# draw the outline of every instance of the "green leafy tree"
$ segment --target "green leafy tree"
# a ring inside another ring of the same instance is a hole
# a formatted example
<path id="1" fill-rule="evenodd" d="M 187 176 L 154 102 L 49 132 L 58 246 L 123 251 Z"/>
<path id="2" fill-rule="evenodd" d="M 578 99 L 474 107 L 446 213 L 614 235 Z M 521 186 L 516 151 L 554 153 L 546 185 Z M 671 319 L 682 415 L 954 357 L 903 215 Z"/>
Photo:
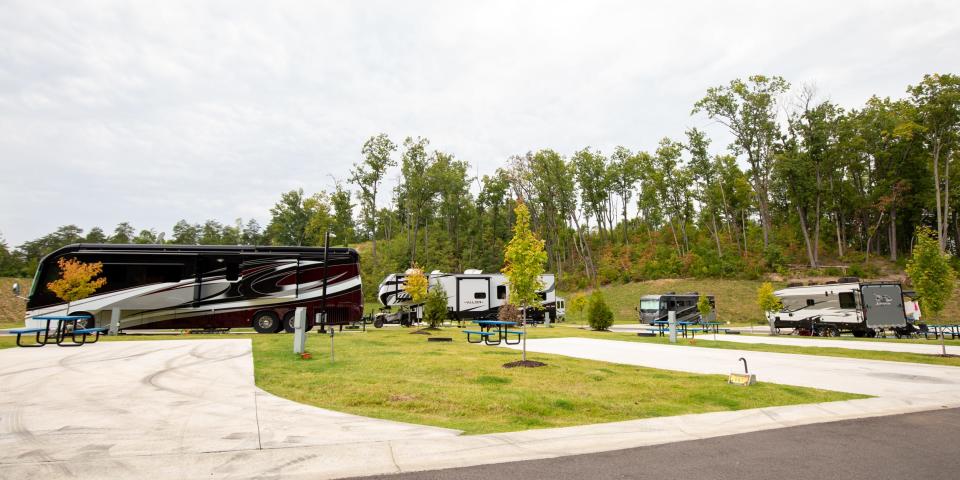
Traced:
<path id="1" fill-rule="evenodd" d="M 428 324 L 431 329 L 439 328 L 447 317 L 447 313 L 448 297 L 442 286 L 437 285 L 427 293 L 424 308 L 424 322 Z"/>
<path id="2" fill-rule="evenodd" d="M 918 110 L 918 122 L 923 128 L 922 133 L 931 156 L 933 168 L 937 230 L 940 251 L 945 251 L 950 207 L 950 166 L 957 150 L 960 139 L 960 76 L 949 74 L 924 75 L 923 79 L 918 85 L 909 87 L 908 90 Z"/>
<path id="3" fill-rule="evenodd" d="M 361 150 L 364 157 L 362 162 L 354 165 L 350 179 L 359 189 L 358 195 L 361 201 L 361 210 L 364 225 L 372 241 L 372 257 L 377 258 L 377 240 L 378 224 L 377 195 L 380 184 L 385 175 L 388 168 L 396 165 L 396 161 L 392 157 L 392 153 L 398 148 L 385 133 L 370 137 L 364 144 Z"/>
<path id="4" fill-rule="evenodd" d="M 596 290 L 590 295 L 587 310 L 587 318 L 591 329 L 599 331 L 606 331 L 609 327 L 613 325 L 613 313 L 600 290 Z"/>
<path id="5" fill-rule="evenodd" d="M 567 303 L 567 311 L 574 315 L 578 318 L 578 322 L 583 320 L 582 314 L 585 312 L 588 301 L 588 296 L 583 294 L 577 294 L 570 299 Z"/>
<path id="6" fill-rule="evenodd" d="M 710 302 L 709 297 L 705 295 L 700 295 L 698 299 L 697 308 L 700 315 L 702 319 L 706 319 L 713 311 L 713 307 Z"/>
<path id="7" fill-rule="evenodd" d="M 354 205 L 350 202 L 351 196 L 349 191 L 343 188 L 341 184 L 337 183 L 334 193 L 330 197 L 330 201 L 333 211 L 333 231 L 339 240 L 338 244 L 345 246 L 349 246 L 353 241 L 355 234 L 355 227 L 353 217 L 353 209 Z"/>
<path id="8" fill-rule="evenodd" d="M 267 233 L 274 245 L 285 245 L 302 246 L 307 240 L 307 229 L 311 219 L 311 213 L 305 203 L 306 198 L 303 189 L 296 189 L 282 194 L 280 199 L 271 210 L 272 217 L 267 229 Z"/>
<path id="9" fill-rule="evenodd" d="M 522 325 L 524 329 L 523 342 L 523 361 L 526 361 L 526 309 L 531 307 L 539 308 L 539 292 L 543 287 L 540 278 L 543 273 L 547 259 L 547 255 L 544 249 L 544 241 L 538 238 L 530 228 L 530 214 L 528 208 L 522 200 L 518 200 L 515 209 L 516 222 L 513 229 L 514 235 L 508 244 L 504 256 L 504 266 L 502 270 L 506 277 L 509 287 L 508 302 L 520 307 L 523 318 Z"/>
<path id="10" fill-rule="evenodd" d="M 200 232 L 200 226 L 192 224 L 183 219 L 176 223 L 172 229 L 173 237 L 171 243 L 183 245 L 194 245 L 199 244 Z"/>
<path id="11" fill-rule="evenodd" d="M 98 227 L 93 227 L 86 236 L 84 240 L 85 243 L 106 243 L 108 239 L 105 233 L 102 228 Z"/>
<path id="12" fill-rule="evenodd" d="M 764 247 L 769 246 L 772 223 L 770 203 L 771 177 L 773 157 L 780 134 L 777 118 L 779 96 L 789 90 L 790 84 L 778 76 L 769 77 L 755 74 L 744 81 L 740 79 L 733 80 L 728 85 L 709 88 L 705 97 L 695 103 L 692 113 L 705 112 L 709 118 L 717 121 L 727 128 L 734 138 L 731 149 L 735 155 L 745 155 L 750 168 L 751 184 L 756 194 L 763 232 Z"/>
<path id="13" fill-rule="evenodd" d="M 906 271 L 918 296 L 923 312 L 935 320 L 939 320 L 940 315 L 954 291 L 956 276 L 949 262 L 949 255 L 940 251 L 940 246 L 935 233 L 931 229 L 922 226 L 916 228 L 916 236 L 917 240 L 911 257 L 907 265 Z M 944 340 L 941 334 L 941 342 L 944 356 L 946 354 Z"/>
<path id="14" fill-rule="evenodd" d="M 133 226 L 128 222 L 122 222 L 116 226 L 114 233 L 110 238 L 110 243 L 119 244 L 128 244 L 132 242 L 135 230 Z"/>

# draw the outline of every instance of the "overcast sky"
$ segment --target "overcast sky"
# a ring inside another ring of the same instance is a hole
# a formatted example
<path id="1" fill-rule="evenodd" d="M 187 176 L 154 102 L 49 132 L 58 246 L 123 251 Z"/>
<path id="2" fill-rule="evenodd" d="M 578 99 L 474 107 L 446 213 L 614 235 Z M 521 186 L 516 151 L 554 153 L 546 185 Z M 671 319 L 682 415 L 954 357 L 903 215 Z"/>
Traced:
<path id="1" fill-rule="evenodd" d="M 12 247 L 69 223 L 111 231 L 119 221 L 167 232 L 177 220 L 255 218 L 265 225 L 281 191 L 302 187 L 308 193 L 331 188 L 334 177 L 345 181 L 366 137 L 385 131 L 398 143 L 407 135 L 428 137 L 433 146 L 469 161 L 478 174 L 490 173 L 513 154 L 549 147 L 567 155 L 588 145 L 609 152 L 617 145 L 652 151 L 662 136 L 680 137 L 691 126 L 709 129 L 718 153 L 729 141 L 716 126 L 689 111 L 707 88 L 756 73 L 782 75 L 795 85 L 814 83 L 821 96 L 855 109 L 872 94 L 902 98 L 905 88 L 930 72 L 960 73 L 960 2 L 797 1 L 791 2 L 530 2 L 435 1 L 341 2 L 158 2 L 0 1 L 0 232 Z"/>

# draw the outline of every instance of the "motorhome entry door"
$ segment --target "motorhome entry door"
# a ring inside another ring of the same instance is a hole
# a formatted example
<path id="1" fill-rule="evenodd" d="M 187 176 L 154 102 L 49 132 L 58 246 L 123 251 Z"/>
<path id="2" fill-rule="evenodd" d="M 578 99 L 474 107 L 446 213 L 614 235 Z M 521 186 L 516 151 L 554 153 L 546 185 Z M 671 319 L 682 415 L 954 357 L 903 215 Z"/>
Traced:
<path id="1" fill-rule="evenodd" d="M 457 306 L 459 312 L 479 312 L 489 310 L 489 279 L 485 278 L 459 278 L 457 288 Z"/>

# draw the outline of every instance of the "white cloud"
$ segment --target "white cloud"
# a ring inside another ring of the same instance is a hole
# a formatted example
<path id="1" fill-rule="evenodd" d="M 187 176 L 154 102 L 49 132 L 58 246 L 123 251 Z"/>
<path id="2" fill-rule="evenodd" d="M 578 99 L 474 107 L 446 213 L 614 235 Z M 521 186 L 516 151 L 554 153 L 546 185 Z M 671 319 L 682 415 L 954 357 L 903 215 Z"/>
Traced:
<path id="1" fill-rule="evenodd" d="M 688 114 L 706 88 L 755 73 L 781 74 L 794 83 L 815 82 L 822 94 L 851 109 L 873 94 L 898 97 L 924 73 L 959 70 L 960 8 L 955 2 L 663 2 L 376 2 L 22 2 L 0 4 L 0 232 L 14 245 L 69 223 L 110 228 L 121 220 L 166 231 L 181 217 L 194 221 L 256 217 L 263 223 L 281 191 L 301 187 L 310 192 L 331 187 L 331 175 L 344 181 L 367 136 L 386 131 L 397 141 L 410 134 L 428 137 L 434 146 L 471 162 L 480 174 L 491 172 L 510 155 L 548 146 L 566 154 L 588 145 L 608 151 L 620 143 L 635 149 L 653 149 L 663 135 L 678 137 L 690 126 L 707 127 L 719 151 L 729 140 L 706 119 Z"/>

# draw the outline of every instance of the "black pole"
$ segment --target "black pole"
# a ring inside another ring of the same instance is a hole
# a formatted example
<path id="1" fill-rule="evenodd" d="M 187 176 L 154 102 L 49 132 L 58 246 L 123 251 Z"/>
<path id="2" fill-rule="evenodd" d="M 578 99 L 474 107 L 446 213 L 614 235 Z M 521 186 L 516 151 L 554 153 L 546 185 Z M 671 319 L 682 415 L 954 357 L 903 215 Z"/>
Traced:
<path id="1" fill-rule="evenodd" d="M 326 305 L 327 301 L 328 261 L 328 255 L 330 236 L 330 232 L 328 228 L 325 237 L 325 242 L 323 258 L 323 275 L 322 294 L 321 303 L 322 319 L 320 329 L 320 333 L 324 333 L 327 321 L 327 309 Z"/>

